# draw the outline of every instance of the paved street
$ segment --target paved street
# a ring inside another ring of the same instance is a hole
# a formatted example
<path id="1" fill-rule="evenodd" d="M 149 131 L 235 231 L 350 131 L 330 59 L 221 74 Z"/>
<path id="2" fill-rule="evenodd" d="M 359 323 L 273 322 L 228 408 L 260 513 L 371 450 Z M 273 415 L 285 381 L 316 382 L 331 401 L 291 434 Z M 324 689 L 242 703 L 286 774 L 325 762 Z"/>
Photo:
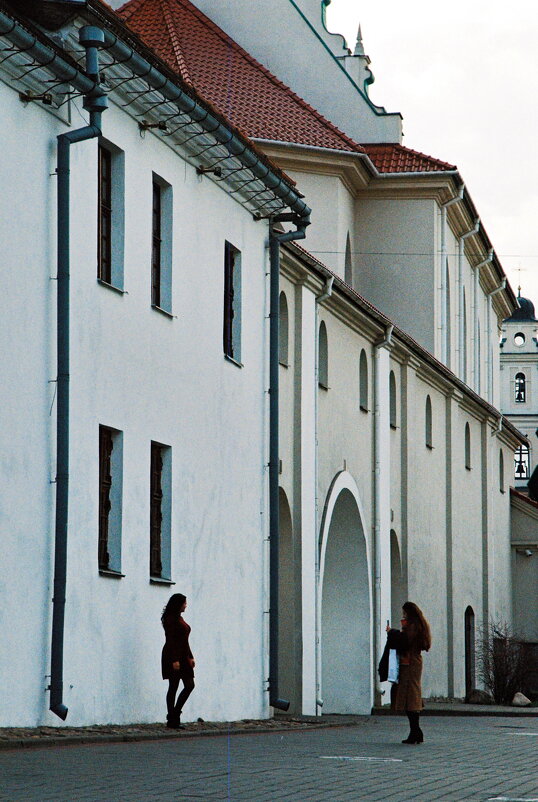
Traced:
<path id="1" fill-rule="evenodd" d="M 368 717 L 355 726 L 296 732 L 252 733 L 143 742 L 7 750 L 0 753 L 0 801 L 5 802 L 149 802 L 153 800 L 240 800 L 257 801 L 296 800 L 307 802 L 351 800 L 390 800 L 396 802 L 451 800 L 495 800 L 502 802 L 512 800 L 538 801 L 538 718 L 509 718 L 424 717 L 425 744 L 416 747 L 399 743 L 407 733 L 404 718 Z"/>

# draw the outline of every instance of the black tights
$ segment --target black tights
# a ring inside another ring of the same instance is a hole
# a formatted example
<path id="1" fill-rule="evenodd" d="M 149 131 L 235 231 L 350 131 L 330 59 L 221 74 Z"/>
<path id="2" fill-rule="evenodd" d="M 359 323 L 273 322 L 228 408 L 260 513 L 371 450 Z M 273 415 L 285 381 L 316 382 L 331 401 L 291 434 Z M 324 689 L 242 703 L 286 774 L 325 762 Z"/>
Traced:
<path id="1" fill-rule="evenodd" d="M 181 677 L 178 671 L 178 675 L 169 679 L 169 687 L 166 696 L 167 711 L 169 720 L 175 718 L 179 719 L 183 706 L 187 700 L 195 686 L 193 677 Z M 181 678 L 183 682 L 183 688 L 176 700 L 176 695 Z"/>

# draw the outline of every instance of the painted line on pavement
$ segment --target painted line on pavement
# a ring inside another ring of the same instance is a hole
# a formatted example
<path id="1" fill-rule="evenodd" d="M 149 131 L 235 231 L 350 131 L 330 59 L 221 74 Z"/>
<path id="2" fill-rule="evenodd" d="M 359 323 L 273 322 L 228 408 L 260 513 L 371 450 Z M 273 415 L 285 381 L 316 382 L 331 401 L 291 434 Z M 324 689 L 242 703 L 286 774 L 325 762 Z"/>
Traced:
<path id="1" fill-rule="evenodd" d="M 538 732 L 511 732 L 509 733 L 504 733 L 508 735 L 525 736 L 538 736 Z"/>
<path id="2" fill-rule="evenodd" d="M 523 798 L 501 797 L 492 797 L 488 798 L 487 802 L 538 802 L 538 798 Z"/>
<path id="3" fill-rule="evenodd" d="M 403 762 L 403 759 L 387 758 L 374 757 L 354 756 L 320 756 L 320 759 L 342 760 L 353 761 L 385 762 Z"/>

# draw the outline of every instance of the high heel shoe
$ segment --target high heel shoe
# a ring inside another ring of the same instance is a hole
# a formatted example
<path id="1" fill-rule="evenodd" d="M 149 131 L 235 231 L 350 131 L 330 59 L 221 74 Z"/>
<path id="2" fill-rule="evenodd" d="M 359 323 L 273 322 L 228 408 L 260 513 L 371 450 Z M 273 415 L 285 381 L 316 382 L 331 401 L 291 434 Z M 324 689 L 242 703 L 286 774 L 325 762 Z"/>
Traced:
<path id="1" fill-rule="evenodd" d="M 422 732 L 418 733 L 410 734 L 407 739 L 402 740 L 403 745 L 404 744 L 417 745 L 423 743 L 424 738 Z"/>

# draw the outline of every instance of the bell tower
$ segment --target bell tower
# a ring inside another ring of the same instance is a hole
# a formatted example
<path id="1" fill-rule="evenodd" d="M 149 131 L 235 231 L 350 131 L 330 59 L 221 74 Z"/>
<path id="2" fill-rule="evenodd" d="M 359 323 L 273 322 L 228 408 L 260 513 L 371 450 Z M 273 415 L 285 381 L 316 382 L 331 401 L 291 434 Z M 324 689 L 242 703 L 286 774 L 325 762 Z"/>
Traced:
<path id="1" fill-rule="evenodd" d="M 518 290 L 519 308 L 503 322 L 500 346 L 501 390 L 501 408 L 504 415 L 527 437 L 528 445 L 521 446 L 516 453 L 514 469 L 514 481 L 516 489 L 526 492 L 528 481 L 538 462 L 538 323 L 533 302 L 521 296 L 521 286 Z"/>

